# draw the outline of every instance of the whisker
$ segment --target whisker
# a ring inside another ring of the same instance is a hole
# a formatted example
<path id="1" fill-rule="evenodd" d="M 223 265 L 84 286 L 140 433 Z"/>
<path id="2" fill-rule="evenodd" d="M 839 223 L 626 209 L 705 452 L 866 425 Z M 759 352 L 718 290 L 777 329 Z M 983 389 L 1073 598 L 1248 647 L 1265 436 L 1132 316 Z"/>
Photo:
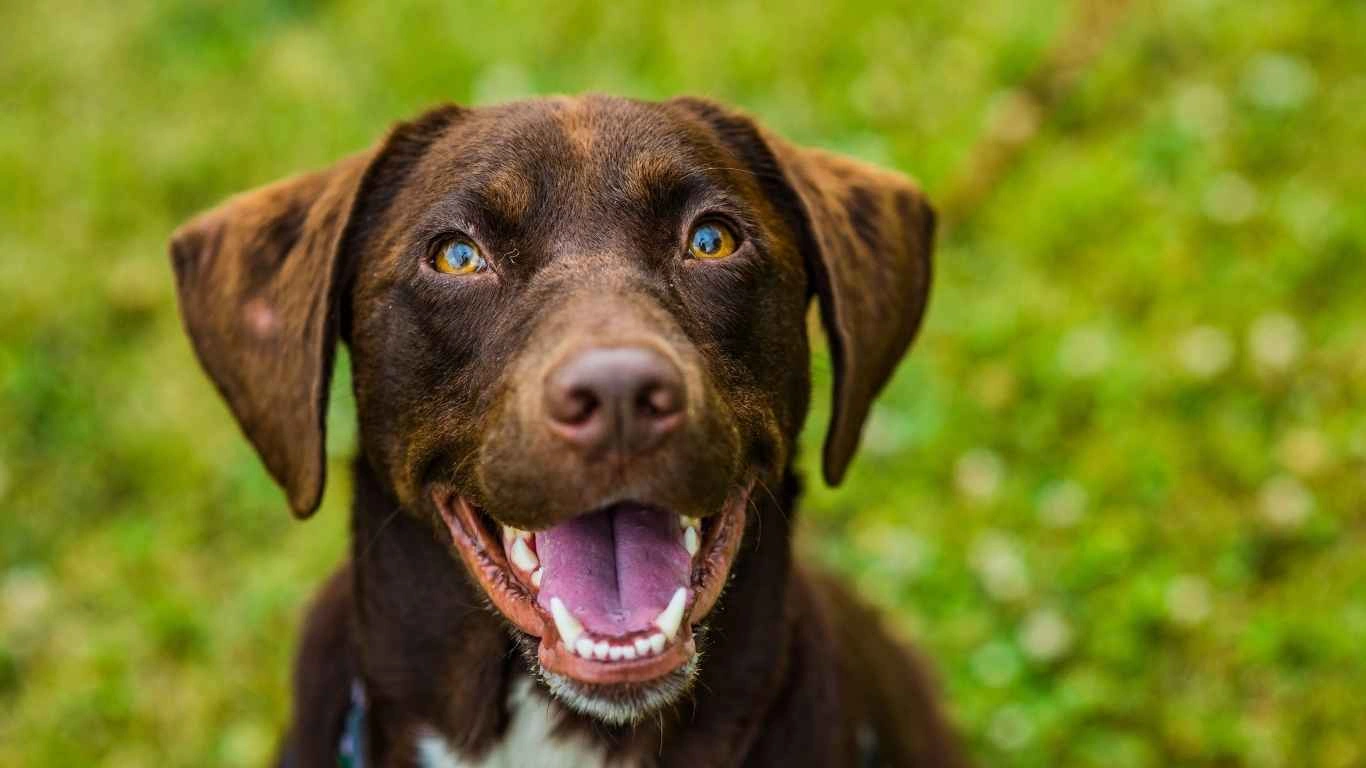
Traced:
<path id="1" fill-rule="evenodd" d="M 381 523 L 369 537 L 359 559 L 364 560 L 368 559 L 373 548 L 378 542 L 380 536 L 389 523 L 402 511 L 396 507 L 392 512 L 383 519 Z"/>

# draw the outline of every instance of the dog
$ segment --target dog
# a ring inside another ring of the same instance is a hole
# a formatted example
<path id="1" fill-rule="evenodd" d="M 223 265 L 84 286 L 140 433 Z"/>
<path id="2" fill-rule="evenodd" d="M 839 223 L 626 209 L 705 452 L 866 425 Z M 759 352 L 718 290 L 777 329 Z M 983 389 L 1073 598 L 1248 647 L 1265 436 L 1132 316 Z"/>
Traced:
<path id="1" fill-rule="evenodd" d="M 811 396 L 807 309 L 818 302 L 833 366 L 833 408 L 821 456 L 824 480 L 837 485 L 854 455 L 870 406 L 917 334 L 929 291 L 936 214 L 911 180 L 832 153 L 790 145 L 738 111 L 698 98 L 645 102 L 591 94 L 472 108 L 444 105 L 391 129 L 375 146 L 331 166 L 234 197 L 178 228 L 169 245 L 182 317 L 196 354 L 299 518 L 315 512 L 325 483 L 324 420 L 337 340 L 349 347 L 358 417 L 351 552 L 311 606 L 296 665 L 292 720 L 280 744 L 279 765 L 298 766 L 819 765 L 958 766 L 965 761 L 924 668 L 842 586 L 791 553 L 799 490 L 793 455 Z"/>

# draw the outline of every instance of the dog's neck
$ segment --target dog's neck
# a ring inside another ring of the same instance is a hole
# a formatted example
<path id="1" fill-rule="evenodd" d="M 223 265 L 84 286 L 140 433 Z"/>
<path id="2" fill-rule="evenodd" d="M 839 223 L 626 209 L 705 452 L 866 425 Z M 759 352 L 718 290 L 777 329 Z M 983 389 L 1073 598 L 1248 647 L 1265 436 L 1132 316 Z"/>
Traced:
<path id="1" fill-rule="evenodd" d="M 436 734 L 464 759 L 475 759 L 496 748 L 509 729 L 508 696 L 530 669 L 502 619 L 495 614 L 443 539 L 444 530 L 400 507 L 385 490 L 363 458 L 356 461 L 352 540 L 355 584 L 353 614 L 356 666 L 370 704 L 368 738 L 376 764 L 387 764 L 386 756 L 413 749 L 423 734 Z M 763 487 L 754 493 L 749 530 L 725 594 L 711 617 L 699 677 L 691 694 L 655 718 L 629 728 L 611 728 L 550 704 L 559 714 L 556 732 L 567 739 L 588 740 L 614 758 L 665 755 L 678 764 L 733 764 L 743 758 L 769 705 L 780 690 L 788 664 L 793 596 L 789 594 L 790 539 L 799 484 L 790 470 L 773 494 Z M 533 695 L 548 695 L 537 685 Z"/>

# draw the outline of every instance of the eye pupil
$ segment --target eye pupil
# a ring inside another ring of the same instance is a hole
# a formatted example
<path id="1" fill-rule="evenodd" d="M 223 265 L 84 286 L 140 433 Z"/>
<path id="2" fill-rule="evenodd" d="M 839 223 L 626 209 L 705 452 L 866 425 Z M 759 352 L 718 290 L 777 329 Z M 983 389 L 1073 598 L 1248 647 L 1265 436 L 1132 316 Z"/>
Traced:
<path id="1" fill-rule="evenodd" d="M 474 254 L 468 244 L 462 243 L 456 243 L 450 249 L 448 257 L 452 264 L 458 268 L 467 266 L 470 261 L 472 261 Z"/>
<path id="2" fill-rule="evenodd" d="M 709 225 L 698 228 L 694 236 L 694 246 L 700 251 L 707 254 L 714 254 L 720 250 L 722 243 L 721 234 L 715 226 Z"/>
<path id="3" fill-rule="evenodd" d="M 438 270 L 445 273 L 458 275 L 469 274 L 482 271 L 485 267 L 485 263 L 477 247 L 465 240 L 456 240 L 445 247 L 435 264 Z"/>
<path id="4" fill-rule="evenodd" d="M 733 231 L 723 223 L 703 223 L 694 227 L 688 239 L 688 250 L 693 258 L 703 260 L 717 260 L 725 258 L 734 253 L 737 247 L 737 238 Z"/>

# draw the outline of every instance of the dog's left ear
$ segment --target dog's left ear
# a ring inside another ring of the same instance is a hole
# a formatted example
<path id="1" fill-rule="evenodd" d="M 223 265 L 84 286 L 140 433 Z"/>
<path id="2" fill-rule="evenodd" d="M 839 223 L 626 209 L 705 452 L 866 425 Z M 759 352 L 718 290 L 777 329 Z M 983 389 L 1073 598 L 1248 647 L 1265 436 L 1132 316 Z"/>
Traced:
<path id="1" fill-rule="evenodd" d="M 918 331 L 926 307 L 931 279 L 935 213 L 920 189 L 905 176 L 821 150 L 797 147 L 759 127 L 752 119 L 704 100 L 684 99 L 678 102 L 706 121 L 756 175 L 770 198 L 796 225 L 807 267 L 819 304 L 834 366 L 834 401 L 823 453 L 823 473 L 828 484 L 838 485 L 856 451 L 864 423 L 876 395 L 887 382 Z"/>
<path id="2" fill-rule="evenodd" d="M 767 139 L 804 208 L 814 251 L 806 256 L 817 297 L 834 367 L 834 402 L 823 454 L 823 471 L 827 484 L 838 485 L 859 445 L 863 425 L 876 395 L 886 384 L 917 333 L 925 310 L 931 281 L 935 214 L 922 192 L 907 177 L 825 151 L 797 147 L 770 135 Z"/>

